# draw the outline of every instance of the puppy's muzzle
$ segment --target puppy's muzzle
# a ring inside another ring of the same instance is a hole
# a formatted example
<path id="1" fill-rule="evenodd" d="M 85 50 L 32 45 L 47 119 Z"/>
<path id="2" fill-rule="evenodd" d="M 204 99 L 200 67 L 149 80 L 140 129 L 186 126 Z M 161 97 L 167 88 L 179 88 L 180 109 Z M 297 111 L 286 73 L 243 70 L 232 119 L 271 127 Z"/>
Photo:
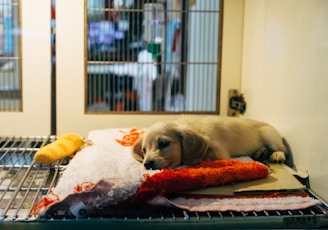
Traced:
<path id="1" fill-rule="evenodd" d="M 144 167 L 147 169 L 156 169 L 156 166 L 154 161 L 153 160 L 149 160 L 151 161 L 148 161 L 144 163 Z"/>

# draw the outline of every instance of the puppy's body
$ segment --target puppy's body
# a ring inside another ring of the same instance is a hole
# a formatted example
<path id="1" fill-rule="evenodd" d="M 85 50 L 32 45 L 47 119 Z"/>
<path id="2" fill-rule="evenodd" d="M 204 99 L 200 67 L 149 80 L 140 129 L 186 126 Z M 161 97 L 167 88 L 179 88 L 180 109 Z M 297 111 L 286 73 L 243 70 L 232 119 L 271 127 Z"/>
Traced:
<path id="1" fill-rule="evenodd" d="M 175 121 L 171 122 L 158 122 L 151 126 L 145 133 L 135 144 L 132 151 L 133 156 L 144 164 L 146 168 L 158 169 L 165 168 L 174 168 L 180 165 L 193 165 L 207 159 L 213 160 L 220 159 L 227 159 L 232 157 L 243 156 L 247 155 L 251 156 L 255 153 L 267 150 L 271 151 L 270 161 L 282 162 L 286 160 L 286 150 L 281 137 L 277 130 L 270 125 L 264 122 L 241 118 L 217 116 L 202 117 L 188 116 L 182 116 Z"/>

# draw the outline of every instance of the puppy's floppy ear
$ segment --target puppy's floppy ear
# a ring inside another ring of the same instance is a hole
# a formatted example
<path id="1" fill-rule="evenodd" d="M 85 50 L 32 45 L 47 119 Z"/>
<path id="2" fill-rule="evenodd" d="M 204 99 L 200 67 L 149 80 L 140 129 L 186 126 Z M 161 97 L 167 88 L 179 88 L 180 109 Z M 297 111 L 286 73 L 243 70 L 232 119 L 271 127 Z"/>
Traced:
<path id="1" fill-rule="evenodd" d="M 144 156 L 142 149 L 142 137 L 140 137 L 134 144 L 132 147 L 132 151 L 131 153 L 133 157 L 137 160 L 141 162 L 143 162 Z"/>
<path id="2" fill-rule="evenodd" d="M 178 132 L 180 132 L 182 152 L 182 158 L 181 160 L 183 165 L 194 165 L 202 161 L 205 154 L 208 148 L 209 141 L 208 141 L 207 137 L 204 136 L 196 132 L 191 129 L 182 129 Z"/>

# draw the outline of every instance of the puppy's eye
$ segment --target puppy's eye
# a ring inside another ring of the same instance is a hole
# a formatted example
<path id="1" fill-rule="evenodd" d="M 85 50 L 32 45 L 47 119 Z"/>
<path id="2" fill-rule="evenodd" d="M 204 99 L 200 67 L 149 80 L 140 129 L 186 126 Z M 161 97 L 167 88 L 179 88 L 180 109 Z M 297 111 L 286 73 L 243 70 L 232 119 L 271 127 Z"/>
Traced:
<path id="1" fill-rule="evenodd" d="M 146 149 L 144 147 L 142 150 L 143 154 L 146 154 Z"/>
<path id="2" fill-rule="evenodd" d="M 158 143 L 158 147 L 159 149 L 163 149 L 169 146 L 170 144 L 170 142 L 168 141 L 159 141 Z"/>

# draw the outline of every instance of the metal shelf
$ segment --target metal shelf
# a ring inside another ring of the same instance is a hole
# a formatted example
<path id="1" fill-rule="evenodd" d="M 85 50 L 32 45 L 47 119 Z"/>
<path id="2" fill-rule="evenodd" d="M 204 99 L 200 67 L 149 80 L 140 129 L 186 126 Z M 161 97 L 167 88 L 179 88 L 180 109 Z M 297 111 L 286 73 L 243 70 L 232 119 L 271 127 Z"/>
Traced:
<path id="1" fill-rule="evenodd" d="M 140 228 L 145 229 L 149 227 L 163 228 L 167 229 L 171 227 L 188 228 L 193 227 L 210 229 L 215 227 L 224 226 L 224 228 L 313 228 L 328 227 L 328 210 L 327 205 L 323 202 L 319 205 L 305 209 L 280 211 L 242 212 L 231 211 L 221 212 L 193 212 L 172 208 L 155 207 L 133 208 L 132 207 L 112 210 L 105 210 L 97 216 L 91 218 L 81 219 L 70 219 L 64 215 L 55 219 L 40 219 L 31 215 L 31 211 L 35 203 L 38 201 L 56 186 L 56 183 L 69 161 L 69 159 L 64 159 L 53 164 L 40 164 L 33 162 L 34 153 L 43 146 L 56 140 L 56 136 L 35 136 L 33 137 L 0 137 L 0 226 L 15 229 L 22 226 L 23 223 L 28 225 L 23 225 L 24 229 L 30 229 L 39 228 L 41 224 L 49 229 L 61 226 L 65 227 L 76 226 L 85 226 L 95 224 L 102 226 L 123 227 L 136 229 Z M 307 192 L 315 199 L 319 199 L 310 191 Z"/>

